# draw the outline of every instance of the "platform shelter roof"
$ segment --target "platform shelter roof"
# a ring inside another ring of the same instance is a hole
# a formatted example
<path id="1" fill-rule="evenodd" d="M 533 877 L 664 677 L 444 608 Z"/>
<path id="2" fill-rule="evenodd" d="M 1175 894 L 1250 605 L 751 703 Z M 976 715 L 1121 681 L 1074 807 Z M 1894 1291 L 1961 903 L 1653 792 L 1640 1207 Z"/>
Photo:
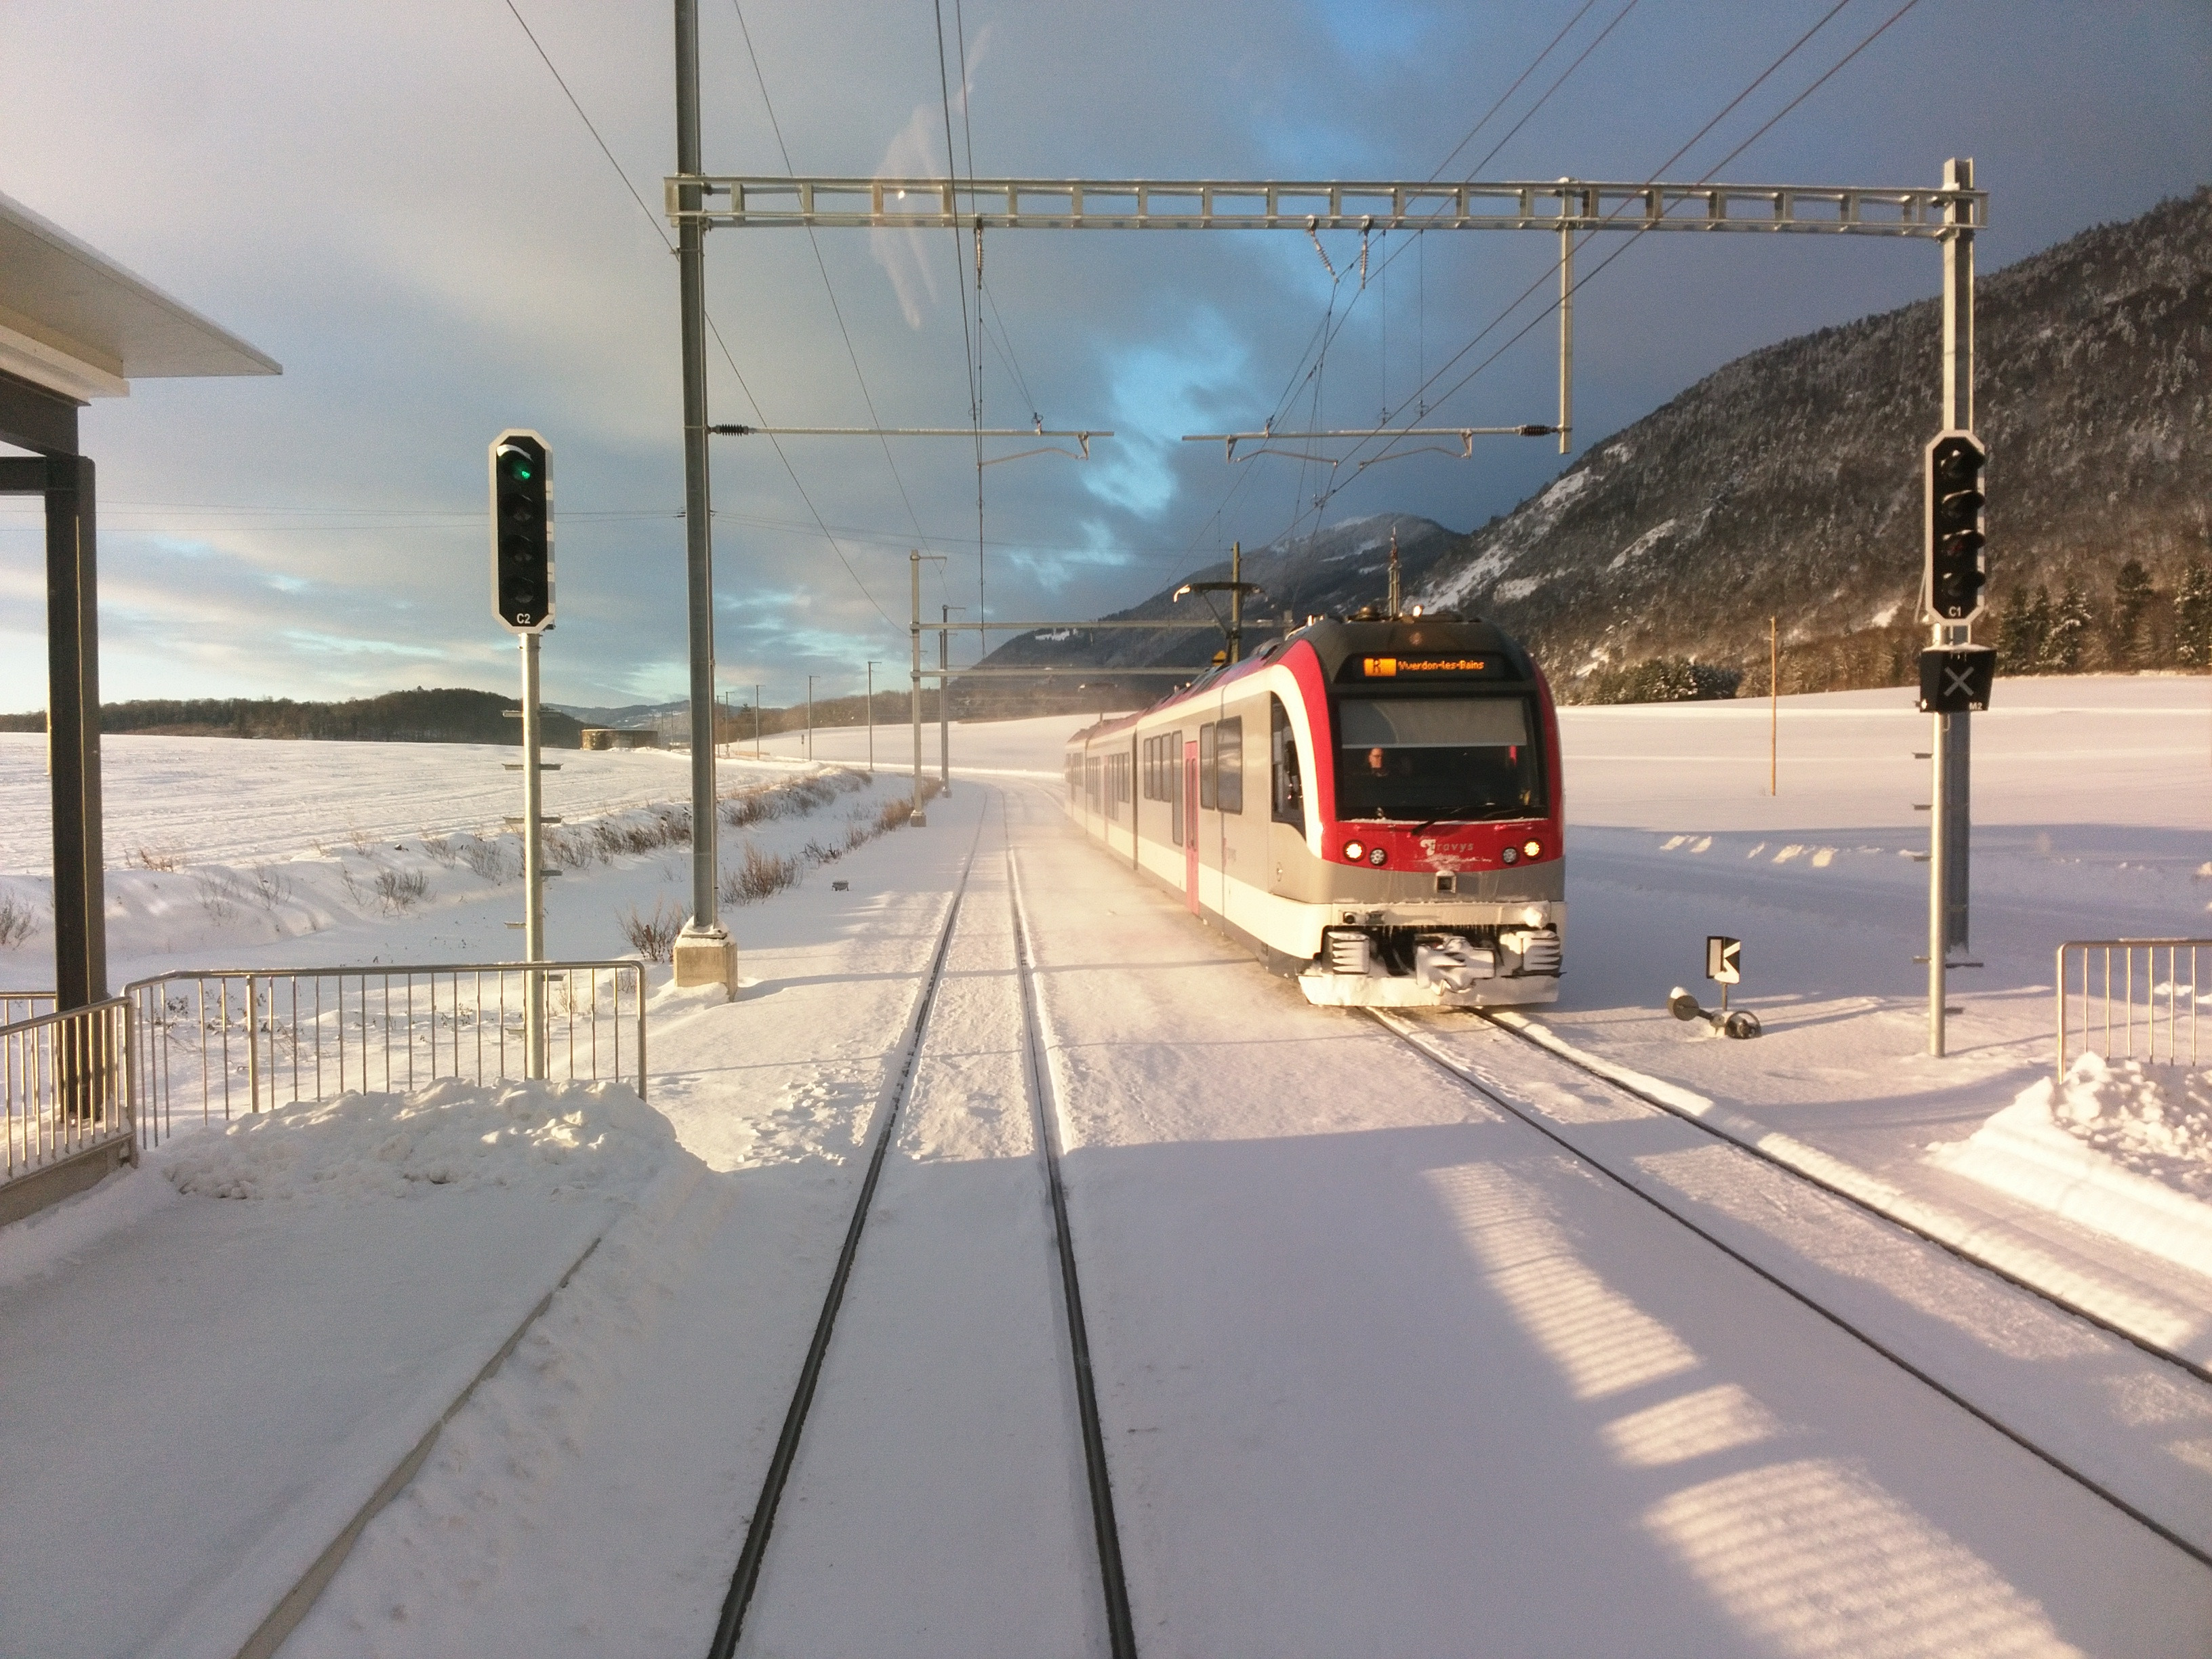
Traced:
<path id="1" fill-rule="evenodd" d="M 276 361 L 118 264 L 20 203 L 0 194 L 0 370 L 74 400 L 127 396 L 131 380 L 142 378 L 273 375 L 283 372 Z"/>

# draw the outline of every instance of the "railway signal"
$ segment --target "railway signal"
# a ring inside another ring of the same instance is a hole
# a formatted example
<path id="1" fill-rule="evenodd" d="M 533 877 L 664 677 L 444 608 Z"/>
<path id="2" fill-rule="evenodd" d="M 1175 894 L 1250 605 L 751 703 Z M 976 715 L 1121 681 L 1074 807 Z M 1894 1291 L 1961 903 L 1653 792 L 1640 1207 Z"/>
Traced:
<path id="1" fill-rule="evenodd" d="M 1982 474 L 1987 460 L 1985 447 L 1971 431 L 1952 428 L 1932 439 L 1925 450 L 1925 536 L 1924 599 L 1929 621 L 1944 625 L 1964 625 L 1978 618 L 1985 608 Z"/>
<path id="2" fill-rule="evenodd" d="M 490 446 L 492 594 L 494 613 L 504 626 L 518 633 L 540 634 L 554 622 L 554 565 L 549 447 L 540 434 L 523 428 L 502 432 Z"/>
<path id="3" fill-rule="evenodd" d="M 525 915 L 525 961 L 544 961 L 544 879 L 543 826 L 550 821 L 543 813 L 539 665 L 542 635 L 554 623 L 552 530 L 550 449 L 541 434 L 512 428 L 499 434 L 490 445 L 492 598 L 495 617 L 517 635 L 522 659 L 522 745 Z M 545 1076 L 544 978 L 532 974 L 526 981 L 524 1074 L 533 1079 Z"/>

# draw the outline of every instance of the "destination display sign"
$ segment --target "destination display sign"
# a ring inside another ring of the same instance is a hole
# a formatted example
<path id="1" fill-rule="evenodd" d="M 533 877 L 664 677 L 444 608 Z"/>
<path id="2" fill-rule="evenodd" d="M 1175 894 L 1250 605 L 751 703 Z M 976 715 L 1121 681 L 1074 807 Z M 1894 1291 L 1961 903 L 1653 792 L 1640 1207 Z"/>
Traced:
<path id="1" fill-rule="evenodd" d="M 1504 657 L 1494 652 L 1477 654 L 1364 655 L 1348 658 L 1340 678 L 1406 683 L 1431 680 L 1509 678 L 1511 670 Z"/>

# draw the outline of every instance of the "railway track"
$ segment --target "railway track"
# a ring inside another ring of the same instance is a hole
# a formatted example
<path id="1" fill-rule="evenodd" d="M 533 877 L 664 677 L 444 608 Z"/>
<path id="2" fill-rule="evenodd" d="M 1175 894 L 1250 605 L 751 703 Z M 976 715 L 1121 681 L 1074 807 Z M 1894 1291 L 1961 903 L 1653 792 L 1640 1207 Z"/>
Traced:
<path id="1" fill-rule="evenodd" d="M 1590 1066 L 1578 1065 L 1510 1024 L 1483 1016 L 1482 1029 L 1504 1039 L 1529 1066 L 1516 1077 L 1500 1074 L 1511 1069 L 1478 1064 L 1424 1024 L 1389 1010 L 1369 1009 L 1371 1018 L 1455 1083 L 1540 1133 L 1577 1162 L 1635 1195 L 1900 1370 L 2199 1563 L 2212 1567 L 2212 1547 L 2182 1533 L 2130 1500 L 2104 1480 L 1970 1395 L 1802 1282 L 1786 1267 L 1731 1241 L 1695 1212 L 1696 1206 L 1624 1153 L 1607 1154 L 1591 1145 L 1594 1137 L 1578 1131 L 1577 1114 L 1555 1115 L 1530 1097 L 1547 1073 L 1571 1073 L 1582 1099 L 1595 1086 L 1632 1110 L 1690 1126 L 1731 1156 L 1753 1161 L 1761 1174 L 1851 1207 L 1878 1226 L 1894 1229 L 1915 1242 L 1937 1244 L 1976 1272 L 1989 1273 L 2063 1317 L 2082 1319 L 2172 1367 L 2193 1382 L 2202 1380 L 2201 1370 L 2135 1335 L 2085 1315 L 2062 1298 L 1991 1267 L 1828 1184 Z"/>
<path id="2" fill-rule="evenodd" d="M 777 1510 L 793 1468 L 877 1194 L 879 1178 L 912 1092 L 981 845 L 986 813 L 966 858 L 877 1109 L 865 1174 L 708 1650 L 709 1659 L 733 1659 L 772 1542 Z M 1069 1359 L 1073 1371 L 1107 1634 L 1113 1659 L 1133 1659 L 1136 1649 L 1090 1357 L 1076 1259 L 1060 1172 L 1057 1118 L 1041 1033 L 1029 943 L 1030 933 L 1010 844 L 1006 856 L 1022 1024 L 1023 1066 L 1043 1176 L 1049 1202 Z"/>
<path id="3" fill-rule="evenodd" d="M 2065 1266 L 2047 1255 L 2021 1265 L 2043 1272 L 2024 1271 L 1970 1241 L 1975 1224 L 1933 1205 L 1903 1194 L 1805 1143 L 1723 1111 L 1693 1112 L 1604 1070 L 1529 1026 L 1524 1015 L 1485 1012 L 1480 1016 L 1487 1024 L 1613 1090 L 1670 1115 L 1930 1244 L 2205 1382 L 2212 1383 L 2212 1367 L 2054 1288 L 2050 1280 L 2063 1275 Z"/>

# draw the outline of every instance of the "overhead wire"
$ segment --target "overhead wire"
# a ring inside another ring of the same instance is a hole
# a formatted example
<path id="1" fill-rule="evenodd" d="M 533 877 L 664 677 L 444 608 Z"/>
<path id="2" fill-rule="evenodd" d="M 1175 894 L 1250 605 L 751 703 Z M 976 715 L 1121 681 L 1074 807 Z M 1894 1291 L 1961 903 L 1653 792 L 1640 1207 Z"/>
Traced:
<path id="1" fill-rule="evenodd" d="M 817 266 L 872 426 L 878 428 L 878 442 L 917 537 L 923 533 L 921 521 L 895 462 L 888 440 L 880 430 L 884 424 L 877 410 L 832 283 L 814 227 L 810 223 L 805 228 Z M 788 176 L 797 174 L 775 112 L 760 60 L 742 9 L 741 0 L 732 0 L 732 5 L 769 119 Z"/>
<path id="2" fill-rule="evenodd" d="M 1583 3 L 1577 9 L 1549 42 L 1475 123 L 1429 176 L 1432 181 L 1442 174 L 1545 60 L 1595 3 L 1595 0 L 1583 0 Z"/>
<path id="3" fill-rule="evenodd" d="M 1624 5 L 1534 101 L 1509 131 L 1468 171 L 1466 176 L 1470 180 L 1528 124 L 1632 11 L 1641 0 L 1626 0 Z M 1430 176 L 1431 180 L 1440 177 L 1458 154 L 1553 51 L 1595 3 L 1587 0 L 1500 98 Z M 1348 325 L 1361 297 L 1356 294 L 1337 328 L 1338 333 Z M 1382 261 L 1383 270 L 1405 250 L 1403 246 Z M 1426 232 L 1416 229 L 1413 240 L 1418 242 Z"/>
<path id="4" fill-rule="evenodd" d="M 1711 167 L 1695 182 L 1704 185 L 1859 55 L 1918 3 L 1918 0 L 1907 0 L 1775 115 Z M 1656 168 L 1646 183 L 1653 183 L 1819 33 L 1851 0 L 1838 0 L 1735 97 Z M 1425 380 L 1414 395 L 1425 398 L 1429 389 L 1488 335 L 1504 324 L 1524 301 L 1559 273 L 1562 262 L 1556 259 L 1473 338 Z M 1512 346 L 1544 323 L 1558 310 L 1557 301 L 1538 313 L 1429 404 L 1431 408 L 1442 405 Z M 1639 227 L 1571 286 L 1570 294 L 1578 292 L 1647 234 L 1649 227 Z M 1617 217 L 1630 205 L 1626 199 L 1607 219 Z M 1346 459 L 1353 459 L 1370 440 L 1355 447 Z M 1398 439 L 1383 440 L 1385 449 Z M 1402 414 L 1407 404 L 1401 404 L 1396 413 Z"/>
<path id="5" fill-rule="evenodd" d="M 972 412 L 976 430 L 975 447 L 978 571 L 978 645 L 981 654 L 988 655 L 988 638 L 982 624 L 988 614 L 984 601 L 985 567 L 985 477 L 980 432 L 984 407 L 985 270 L 983 225 L 979 216 L 974 228 L 976 349 L 975 361 L 975 396 Z M 955 35 L 963 91 L 961 111 L 967 175 L 971 179 L 976 176 L 972 134 L 972 91 L 965 49 L 963 0 L 955 0 Z"/>
<path id="6" fill-rule="evenodd" d="M 970 336 L 967 299 L 965 256 L 957 223 L 951 226 L 955 262 L 956 289 L 961 309 L 963 354 L 966 366 L 977 485 L 979 623 L 984 581 L 982 472 L 980 344 L 981 326 Z M 956 186 L 959 178 L 959 154 L 953 135 L 948 59 L 942 14 L 942 0 L 932 0 L 935 23 L 944 128 L 947 147 L 947 172 Z M 963 39 L 961 46 L 964 112 L 967 94 Z M 972 174 L 972 132 L 969 158 Z"/>
<path id="7" fill-rule="evenodd" d="M 1468 176 L 1472 179 L 1540 111 L 1544 105 L 1619 26 L 1637 6 L 1640 0 L 1628 0 L 1599 33 L 1594 37 L 1513 126 L 1470 168 Z"/>
<path id="8" fill-rule="evenodd" d="M 118 527 L 138 533 L 240 531 L 268 535 L 442 533 L 483 524 L 482 507 L 404 509 L 305 507 L 246 504 L 102 500 L 102 518 L 152 517 L 156 523 Z M 1188 556 L 1188 543 L 1148 546 L 1052 543 L 994 538 L 988 544 L 994 549 L 1138 560 L 1181 560 Z M 712 510 L 713 519 L 767 532 L 820 539 L 824 526 L 816 521 L 777 519 L 720 507 Z M 686 516 L 680 507 L 563 511 L 564 524 L 681 520 Z M 843 525 L 828 526 L 830 533 L 843 543 L 908 548 L 915 538 L 908 530 Z M 0 535 L 44 536 L 43 521 L 29 508 L 17 523 L 0 503 Z M 971 544 L 963 536 L 924 535 L 924 544 L 957 546 Z M 343 522 L 269 523 L 270 520 L 338 519 Z M 179 514 L 196 520 L 220 516 L 228 521 L 178 525 Z"/>
<path id="9" fill-rule="evenodd" d="M 514 1 L 505 0 L 506 5 L 614 171 L 664 246 L 671 254 L 676 251 L 660 220 L 647 205 Z M 898 629 L 858 574 L 826 525 L 780 443 L 772 434 L 768 435 L 773 449 L 820 532 L 859 590 L 890 629 Z M 768 423 L 713 316 L 702 305 L 702 318 L 754 415 L 757 426 Z"/>
<path id="10" fill-rule="evenodd" d="M 1308 380 L 1319 376 L 1321 360 L 1355 314 L 1364 288 L 1355 293 L 1340 319 L 1334 311 L 1337 288 L 1333 284 L 1323 323 L 1308 342 L 1283 392 L 1271 408 L 1267 424 L 1272 425 L 1282 414 L 1292 389 L 1301 381 L 1301 370 Z M 1585 0 L 1429 175 L 1432 180 L 1443 175 L 1457 156 L 1561 44 L 1595 3 L 1595 0 Z M 1551 99 L 1633 9 L 1638 0 L 1629 0 L 1527 109 L 1510 131 L 1488 151 L 1468 173 L 1470 179 Z M 1218 520 L 1242 485 L 1242 477 L 1229 488 L 1212 517 Z M 1307 465 L 1302 462 L 1296 500 L 1302 503 L 1307 501 L 1306 486 Z M 1316 534 L 1319 527 L 1319 516 L 1334 491 L 1325 491 L 1314 504 Z M 1390 252 L 1381 262 L 1382 273 L 1387 277 L 1388 266 L 1406 251 L 1404 243 L 1398 250 Z M 1424 246 L 1425 230 L 1416 229 L 1410 241 L 1413 246 Z M 1283 532 L 1285 536 L 1295 536 L 1298 526 L 1296 520 Z M 1385 390 L 1386 411 L 1382 424 L 1390 423 Z M 1418 398 L 1427 383 L 1425 378 L 1415 394 Z M 1296 511 L 1301 519 L 1305 509 L 1302 504 Z M 1324 249 L 1322 256 L 1326 265 L 1328 262 Z M 1425 370 L 1424 342 L 1422 369 Z M 1317 418 L 1308 423 L 1318 427 Z"/>
<path id="11" fill-rule="evenodd" d="M 1030 390 L 1018 362 L 1012 339 L 997 305 L 995 295 L 986 283 L 984 291 L 996 329 L 993 342 L 994 349 L 998 350 L 1024 402 L 1030 405 L 1033 424 L 1042 425 L 1041 408 Z"/>

